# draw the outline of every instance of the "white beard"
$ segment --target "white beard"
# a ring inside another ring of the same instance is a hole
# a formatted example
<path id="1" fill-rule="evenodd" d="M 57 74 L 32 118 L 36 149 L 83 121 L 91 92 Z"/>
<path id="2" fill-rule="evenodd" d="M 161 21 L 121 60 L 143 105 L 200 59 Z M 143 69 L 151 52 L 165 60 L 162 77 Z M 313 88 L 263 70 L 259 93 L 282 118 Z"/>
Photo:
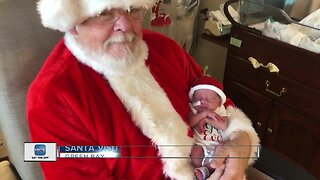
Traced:
<path id="1" fill-rule="evenodd" d="M 106 54 L 100 55 L 96 53 L 91 53 L 84 50 L 75 40 L 71 35 L 66 34 L 65 39 L 66 45 L 77 58 L 83 63 L 91 67 L 95 70 L 103 75 L 109 81 L 110 85 L 131 115 L 133 121 L 141 130 L 143 134 L 150 138 L 154 144 L 158 145 L 159 155 L 162 157 L 183 157 L 178 159 L 172 158 L 161 158 L 164 168 L 164 174 L 174 179 L 189 180 L 193 180 L 193 171 L 189 159 L 193 139 L 187 136 L 188 128 L 180 116 L 175 110 L 163 89 L 159 85 L 150 72 L 144 61 L 148 58 L 148 48 L 146 44 L 143 40 L 139 40 L 136 45 L 134 52 L 128 54 L 125 58 L 116 60 L 112 57 Z M 164 147 L 160 145 L 171 145 L 171 147 Z"/>
<path id="2" fill-rule="evenodd" d="M 124 53 L 123 58 L 116 58 L 112 56 L 105 52 L 103 48 L 94 52 L 85 48 L 79 43 L 77 41 L 70 33 L 66 33 L 64 39 L 65 39 L 65 43 L 68 48 L 77 59 L 81 62 L 91 67 L 98 72 L 104 75 L 121 76 L 127 75 L 128 72 L 135 71 L 138 66 L 143 66 L 145 61 L 148 56 L 148 49 L 146 43 L 141 39 L 135 39 L 136 43 L 135 48 L 132 53 L 128 48 L 122 49 L 122 53 Z M 107 40 L 104 45 L 104 48 L 111 42 Z M 121 38 L 113 38 L 116 42 L 121 40 Z"/>

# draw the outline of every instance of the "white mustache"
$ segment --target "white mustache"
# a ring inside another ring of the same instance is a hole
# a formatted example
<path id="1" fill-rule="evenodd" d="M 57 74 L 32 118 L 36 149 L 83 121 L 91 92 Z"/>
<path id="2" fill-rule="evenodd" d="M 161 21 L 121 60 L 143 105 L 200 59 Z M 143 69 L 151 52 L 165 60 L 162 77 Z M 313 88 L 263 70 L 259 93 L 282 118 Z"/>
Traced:
<path id="1" fill-rule="evenodd" d="M 133 33 L 126 33 L 124 34 L 111 36 L 104 44 L 105 47 L 113 43 L 131 42 L 136 38 L 136 35 Z"/>

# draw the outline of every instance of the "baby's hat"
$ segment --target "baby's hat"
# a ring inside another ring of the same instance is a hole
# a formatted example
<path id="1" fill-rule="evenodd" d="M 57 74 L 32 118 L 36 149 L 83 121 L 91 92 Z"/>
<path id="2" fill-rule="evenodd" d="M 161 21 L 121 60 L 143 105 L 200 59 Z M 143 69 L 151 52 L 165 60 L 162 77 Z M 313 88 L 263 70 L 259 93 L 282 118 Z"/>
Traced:
<path id="1" fill-rule="evenodd" d="M 191 99 L 192 101 L 193 95 L 196 90 L 205 89 L 211 90 L 215 92 L 220 96 L 221 100 L 221 105 L 225 103 L 226 101 L 226 96 L 223 91 L 223 86 L 220 82 L 213 78 L 209 76 L 202 76 L 198 78 L 192 83 L 191 82 L 191 87 L 189 93 L 189 98 L 191 102 Z"/>

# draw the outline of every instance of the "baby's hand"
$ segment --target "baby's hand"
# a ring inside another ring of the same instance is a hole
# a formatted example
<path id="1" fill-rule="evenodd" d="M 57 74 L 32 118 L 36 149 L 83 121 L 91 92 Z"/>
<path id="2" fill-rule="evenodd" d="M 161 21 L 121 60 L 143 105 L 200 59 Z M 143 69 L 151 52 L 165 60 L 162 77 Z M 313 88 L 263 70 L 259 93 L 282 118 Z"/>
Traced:
<path id="1" fill-rule="evenodd" d="M 196 125 L 203 119 L 207 117 L 207 112 L 200 112 L 196 114 L 190 114 L 188 118 L 189 118 L 189 125 L 192 127 Z"/>
<path id="2" fill-rule="evenodd" d="M 225 130 L 227 128 L 228 124 L 228 122 L 227 117 L 221 116 L 213 111 L 209 111 L 207 117 L 209 117 L 205 119 L 207 119 L 206 123 L 207 123 L 218 129 Z"/>
<path id="3" fill-rule="evenodd" d="M 204 133 L 205 129 L 205 125 L 207 120 L 206 119 L 208 118 L 204 118 L 202 119 L 196 124 L 196 128 L 194 128 L 198 131 L 197 132 L 201 134 Z"/>

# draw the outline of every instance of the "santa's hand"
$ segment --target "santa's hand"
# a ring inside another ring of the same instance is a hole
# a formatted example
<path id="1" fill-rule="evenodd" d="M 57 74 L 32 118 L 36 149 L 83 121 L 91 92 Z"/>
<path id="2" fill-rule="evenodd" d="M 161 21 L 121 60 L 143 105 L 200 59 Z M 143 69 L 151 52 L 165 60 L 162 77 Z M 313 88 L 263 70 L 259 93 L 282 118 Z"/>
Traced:
<path id="1" fill-rule="evenodd" d="M 205 179 L 208 180 L 219 180 L 224 173 L 226 165 L 225 167 L 225 164 L 222 164 L 222 165 L 215 169 L 214 173 L 211 174 L 209 178 Z"/>
<path id="2" fill-rule="evenodd" d="M 210 166 L 215 169 L 224 164 L 230 153 L 228 148 L 222 144 L 218 145 L 217 145 L 215 149 L 214 158 L 212 161 L 211 159 Z"/>
<path id="3" fill-rule="evenodd" d="M 221 145 L 217 146 L 215 150 L 215 158 L 210 163 L 211 167 L 216 168 L 220 166 L 225 163 L 226 166 L 225 171 L 222 177 L 221 176 L 221 180 L 228 179 L 243 179 L 245 172 L 246 167 L 247 167 L 250 154 L 251 147 L 249 146 L 250 144 L 250 140 L 246 132 L 238 131 L 230 135 L 230 141 L 224 142 L 223 141 L 223 145 Z"/>

